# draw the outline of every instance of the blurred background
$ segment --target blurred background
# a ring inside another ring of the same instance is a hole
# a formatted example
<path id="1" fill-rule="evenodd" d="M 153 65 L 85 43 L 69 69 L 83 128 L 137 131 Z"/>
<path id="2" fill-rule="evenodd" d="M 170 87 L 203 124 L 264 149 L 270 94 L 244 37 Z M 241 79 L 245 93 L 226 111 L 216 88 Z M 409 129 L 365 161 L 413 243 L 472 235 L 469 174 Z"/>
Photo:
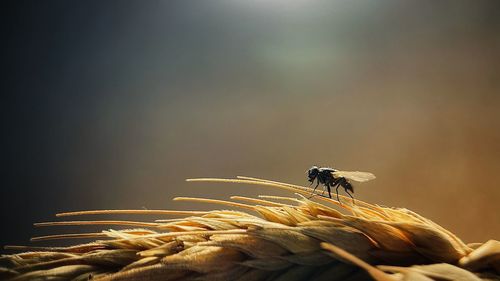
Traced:
<path id="1" fill-rule="evenodd" d="M 2 122 L 1 231 L 0 244 L 29 244 L 29 237 L 57 233 L 70 233 L 102 229 L 74 227 L 35 229 L 31 223 L 56 220 L 52 215 L 62 211 L 96 209 L 132 208 L 201 210 L 222 207 L 170 201 L 174 196 L 194 196 L 224 199 L 232 195 L 256 196 L 260 194 L 285 195 L 282 191 L 252 186 L 186 183 L 184 178 L 253 176 L 297 184 L 307 184 L 305 172 L 312 164 L 348 170 L 370 171 L 377 175 L 376 181 L 355 185 L 355 198 L 382 205 L 409 208 L 448 228 L 467 242 L 483 242 L 500 236 L 500 6 L 497 1 L 316 1 L 255 0 L 244 1 L 12 1 L 3 3 L 2 16 Z M 127 216 L 131 219 L 154 219 L 158 217 Z"/>

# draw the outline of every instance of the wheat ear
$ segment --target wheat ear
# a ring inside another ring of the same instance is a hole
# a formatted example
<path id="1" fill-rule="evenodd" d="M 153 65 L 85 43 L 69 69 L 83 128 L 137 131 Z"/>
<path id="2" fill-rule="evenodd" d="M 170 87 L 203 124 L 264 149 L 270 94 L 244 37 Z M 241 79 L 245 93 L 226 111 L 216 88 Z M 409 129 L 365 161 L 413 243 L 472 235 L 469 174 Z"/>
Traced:
<path id="1" fill-rule="evenodd" d="M 306 187 L 249 177 L 239 177 L 235 179 L 192 179 L 187 181 L 249 184 L 288 190 L 294 193 L 293 197 L 262 196 L 255 198 L 232 196 L 231 200 L 179 197 L 174 199 L 218 204 L 235 210 L 191 211 L 159 210 L 101 210 L 60 213 L 57 217 L 109 214 L 151 214 L 163 217 L 155 221 L 85 220 L 58 221 L 34 224 L 39 227 L 85 225 L 115 225 L 135 228 L 118 230 L 111 229 L 96 233 L 59 234 L 32 238 L 33 241 L 60 239 L 97 238 L 93 242 L 64 247 L 6 246 L 7 250 L 16 250 L 17 254 L 3 255 L 0 259 L 0 279 L 5 280 L 110 280 L 379 280 L 500 280 L 500 242 L 492 240 L 482 244 L 467 245 L 452 233 L 432 221 L 406 209 L 382 207 L 357 200 L 355 205 L 349 198 L 341 196 L 342 203 L 318 195 L 310 198 L 312 190 Z"/>

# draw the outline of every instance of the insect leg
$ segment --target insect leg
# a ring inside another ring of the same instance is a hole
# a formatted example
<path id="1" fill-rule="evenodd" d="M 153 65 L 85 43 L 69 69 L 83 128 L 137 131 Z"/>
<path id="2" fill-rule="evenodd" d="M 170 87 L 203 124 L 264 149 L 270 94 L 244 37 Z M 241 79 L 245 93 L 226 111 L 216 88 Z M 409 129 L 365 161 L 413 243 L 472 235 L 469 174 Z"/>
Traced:
<path id="1" fill-rule="evenodd" d="M 326 186 L 328 190 L 329 198 L 333 198 L 331 196 L 331 191 L 329 182 L 328 184 L 327 182 Z"/>
<path id="2" fill-rule="evenodd" d="M 336 194 L 338 202 L 340 203 L 339 194 L 338 193 L 338 189 L 340 185 L 340 182 L 336 184 Z"/>
<path id="3" fill-rule="evenodd" d="M 317 180 L 317 183 L 313 191 L 313 194 L 317 188 L 319 184 L 319 181 L 316 177 L 315 181 L 316 180 Z M 310 185 L 310 187 L 313 183 L 314 185 L 314 179 Z"/>
<path id="4" fill-rule="evenodd" d="M 312 194 L 308 197 L 306 198 L 309 199 L 317 195 L 316 193 L 310 193 Z"/>
<path id="5" fill-rule="evenodd" d="M 353 197 L 346 188 L 345 191 L 352 199 L 354 205 L 355 203 L 355 201 Z"/>
<path id="6" fill-rule="evenodd" d="M 313 190 L 312 193 L 313 194 L 309 197 L 308 198 L 308 199 L 316 195 L 315 190 L 316 192 L 316 190 L 319 185 L 319 178 L 316 177 L 316 178 L 311 181 L 310 186 L 315 183 L 314 182 L 316 179 L 316 185 Z"/>

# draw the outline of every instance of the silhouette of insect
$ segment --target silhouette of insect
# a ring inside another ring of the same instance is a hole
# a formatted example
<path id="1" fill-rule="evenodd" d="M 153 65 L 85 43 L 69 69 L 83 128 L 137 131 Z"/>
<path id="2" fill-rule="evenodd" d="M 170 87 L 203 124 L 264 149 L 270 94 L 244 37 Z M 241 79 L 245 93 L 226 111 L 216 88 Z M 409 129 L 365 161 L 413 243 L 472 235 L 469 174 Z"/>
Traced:
<path id="1" fill-rule="evenodd" d="M 342 171 L 331 168 L 324 168 L 316 166 L 312 166 L 307 172 L 308 177 L 308 181 L 313 184 L 315 180 L 317 181 L 316 185 L 313 191 L 314 194 L 316 189 L 320 183 L 325 186 L 328 191 L 329 198 L 332 198 L 331 193 L 331 188 L 335 188 L 337 199 L 340 202 L 338 194 L 338 189 L 341 185 L 347 194 L 354 200 L 353 196 L 348 192 L 350 191 L 354 193 L 353 187 L 350 181 L 363 182 L 371 180 L 376 178 L 374 174 L 366 172 L 352 171 Z"/>

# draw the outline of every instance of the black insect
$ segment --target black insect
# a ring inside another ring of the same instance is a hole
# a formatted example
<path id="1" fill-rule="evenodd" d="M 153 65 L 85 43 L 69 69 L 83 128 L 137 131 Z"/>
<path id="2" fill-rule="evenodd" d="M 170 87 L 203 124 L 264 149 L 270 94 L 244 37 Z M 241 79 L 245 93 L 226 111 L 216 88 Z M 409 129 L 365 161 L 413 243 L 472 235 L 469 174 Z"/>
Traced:
<path id="1" fill-rule="evenodd" d="M 307 172 L 308 176 L 308 180 L 313 184 L 316 179 L 317 182 L 313 192 L 313 194 L 320 183 L 324 185 L 328 191 L 329 198 L 332 198 L 331 193 L 331 188 L 336 188 L 337 200 L 340 202 L 338 194 L 338 189 L 341 185 L 347 194 L 354 200 L 353 196 L 348 192 L 350 191 L 354 193 L 353 187 L 350 181 L 365 182 L 376 178 L 372 173 L 355 171 L 340 171 L 335 169 L 312 166 Z"/>

